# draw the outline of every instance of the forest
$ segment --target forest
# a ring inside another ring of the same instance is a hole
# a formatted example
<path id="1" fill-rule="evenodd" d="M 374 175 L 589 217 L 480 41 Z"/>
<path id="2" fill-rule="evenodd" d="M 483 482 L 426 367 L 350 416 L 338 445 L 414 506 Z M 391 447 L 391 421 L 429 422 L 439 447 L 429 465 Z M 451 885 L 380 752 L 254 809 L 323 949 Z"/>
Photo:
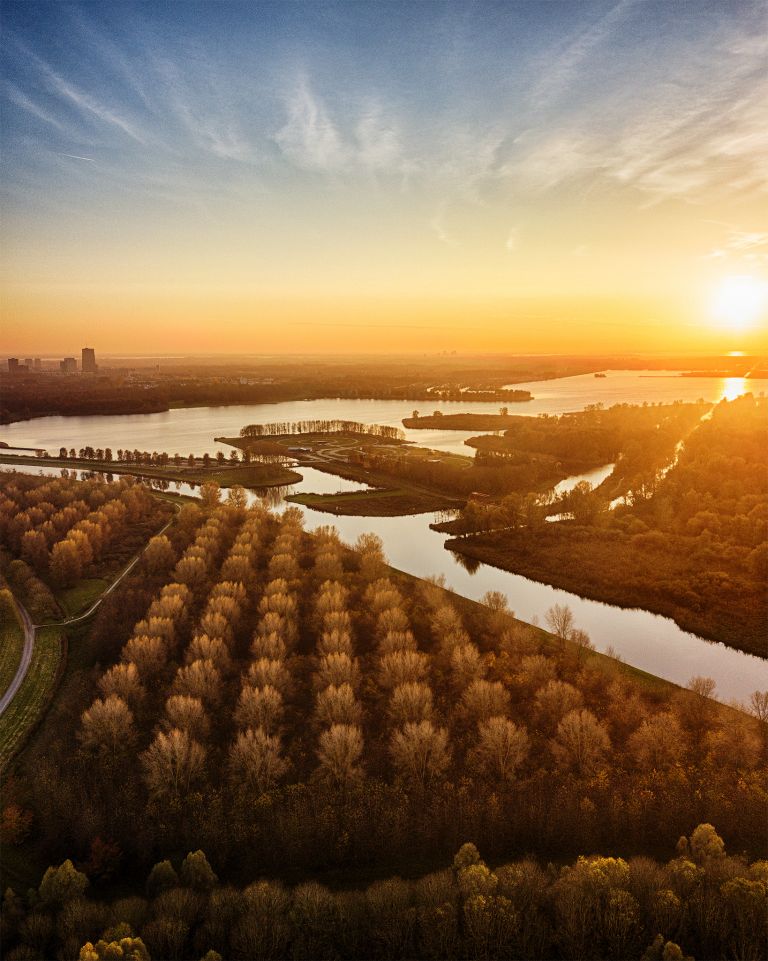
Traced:
<path id="1" fill-rule="evenodd" d="M 515 462 L 521 452 L 551 457 L 572 474 L 612 462 L 622 457 L 621 471 L 639 457 L 646 462 L 652 454 L 662 462 L 671 455 L 677 442 L 690 431 L 707 409 L 708 405 L 675 403 L 670 405 L 640 405 L 618 404 L 606 409 L 597 404 L 577 413 L 556 416 L 542 415 L 536 418 L 520 416 L 514 417 L 502 436 L 489 435 L 470 438 L 466 443 L 475 449 L 478 464 Z"/>
<path id="2" fill-rule="evenodd" d="M 678 449 L 674 433 L 658 436 L 658 443 L 635 443 L 621 454 L 613 473 L 596 492 L 583 483 L 557 500 L 508 497 L 490 505 L 471 500 L 458 520 L 442 526 L 460 535 L 486 530 L 476 536 L 463 536 L 448 543 L 453 550 L 582 594 L 626 606 L 639 606 L 673 617 L 682 628 L 764 657 L 767 647 L 768 602 L 764 585 L 768 570 L 768 449 L 765 443 L 768 401 L 747 395 L 736 400 L 721 402 L 690 431 Z M 620 489 L 625 496 L 609 510 L 608 498 Z M 547 513 L 564 518 L 558 523 L 544 523 Z"/>
<path id="3" fill-rule="evenodd" d="M 77 669 L 68 671 L 48 715 L 10 773 L 3 796 L 3 866 L 40 865 L 33 889 L 5 883 L 4 942 L 9 960 L 115 956 L 109 943 L 123 941 L 136 958 L 361 957 L 378 952 L 381 957 L 653 958 L 759 956 L 759 916 L 766 894 L 765 858 L 767 696 L 755 692 L 752 718 L 711 700 L 711 681 L 693 677 L 687 691 L 637 673 L 616 660 L 596 653 L 566 607 L 544 612 L 547 630 L 517 622 L 503 595 L 490 593 L 480 605 L 451 594 L 440 582 L 415 580 L 388 567 L 377 537 L 365 534 L 349 549 L 330 526 L 308 534 L 295 507 L 274 515 L 233 489 L 226 500 L 209 484 L 199 504 L 186 503 L 78 639 Z M 4 504 L 31 502 L 41 487 L 3 476 Z M 17 553 L 25 536 L 7 507 L 6 544 Z M 47 522 L 35 515 L 30 531 Z"/>

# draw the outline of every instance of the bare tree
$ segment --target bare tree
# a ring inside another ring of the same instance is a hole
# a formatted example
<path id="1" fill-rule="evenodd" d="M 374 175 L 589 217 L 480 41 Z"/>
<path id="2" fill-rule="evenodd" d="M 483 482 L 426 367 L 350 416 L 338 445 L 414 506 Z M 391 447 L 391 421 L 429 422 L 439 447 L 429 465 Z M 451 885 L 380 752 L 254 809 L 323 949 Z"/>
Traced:
<path id="1" fill-rule="evenodd" d="M 222 693 L 222 685 L 221 676 L 212 660 L 195 660 L 190 664 L 178 670 L 173 686 L 174 693 L 185 694 L 199 699 L 209 707 L 218 704 Z"/>
<path id="2" fill-rule="evenodd" d="M 534 700 L 534 709 L 544 730 L 552 732 L 563 717 L 571 711 L 581 707 L 583 703 L 583 698 L 579 690 L 569 683 L 556 680 L 550 680 L 537 691 Z"/>
<path id="3" fill-rule="evenodd" d="M 250 792 L 261 794 L 272 789 L 287 772 L 289 764 L 282 756 L 279 737 L 268 735 L 263 728 L 248 729 L 239 733 L 229 752 L 229 768 L 232 781 L 237 785 L 242 785 Z"/>
<path id="4" fill-rule="evenodd" d="M 287 649 L 285 641 L 281 635 L 275 631 L 264 633 L 258 632 L 254 637 L 250 648 L 251 654 L 257 659 L 265 658 L 272 660 L 284 660 L 287 653 Z"/>
<path id="5" fill-rule="evenodd" d="M 492 717 L 506 715 L 509 710 L 510 696 L 500 682 L 493 682 L 481 679 L 471 683 L 462 696 L 461 705 L 463 712 L 471 722 L 480 723 L 486 721 Z"/>
<path id="6" fill-rule="evenodd" d="M 360 776 L 361 772 L 359 764 L 363 750 L 363 740 L 360 728 L 354 725 L 342 724 L 333 724 L 329 729 L 321 733 L 319 740 L 318 757 L 322 773 L 338 785 L 343 785 Z"/>
<path id="7" fill-rule="evenodd" d="M 199 741 L 204 741 L 208 736 L 210 729 L 210 722 L 202 701 L 198 698 L 187 695 L 173 695 L 167 699 L 165 706 L 166 720 L 163 725 L 165 729 L 169 731 L 175 728 L 184 731 L 192 738 Z"/>
<path id="8" fill-rule="evenodd" d="M 235 720 L 238 726 L 244 728 L 262 728 L 266 733 L 271 734 L 275 733 L 282 719 L 284 711 L 283 699 L 279 690 L 270 685 L 255 688 L 245 684 L 242 689 L 235 712 Z"/>
<path id="9" fill-rule="evenodd" d="M 405 612 L 400 607 L 393 607 L 381 611 L 378 615 L 376 622 L 376 633 L 379 638 L 383 638 L 388 633 L 393 631 L 398 632 L 404 632 L 408 630 L 409 626 L 409 621 Z"/>
<path id="10" fill-rule="evenodd" d="M 426 655 L 417 651 L 398 651 L 382 657 L 379 665 L 378 680 L 382 687 L 389 689 L 408 682 L 418 682 L 424 680 L 428 672 L 428 659 Z"/>
<path id="11" fill-rule="evenodd" d="M 146 680 L 153 680 L 165 667 L 167 660 L 167 648 L 166 643 L 162 638 L 144 635 L 131 637 L 122 650 L 121 657 L 123 662 L 135 664 L 140 676 Z"/>
<path id="12" fill-rule="evenodd" d="M 353 653 L 353 647 L 351 635 L 345 631 L 332 630 L 323 632 L 317 646 L 318 652 L 321 655 L 336 653 L 344 653 L 351 657 Z"/>
<path id="13" fill-rule="evenodd" d="M 568 640 L 574 627 L 574 620 L 572 610 L 566 605 L 562 605 L 556 604 L 545 613 L 545 621 L 550 631 L 563 641 Z"/>
<path id="14" fill-rule="evenodd" d="M 290 686 L 290 675 L 282 661 L 260 658 L 251 664 L 247 676 L 247 683 L 254 687 L 261 688 L 268 686 L 275 688 L 284 698 Z"/>
<path id="15" fill-rule="evenodd" d="M 346 632 L 351 634 L 352 628 L 350 615 L 347 611 L 337 610 L 333 610 L 326 613 L 322 620 L 322 629 L 325 631 L 331 631 L 336 630 L 342 632 Z"/>
<path id="16" fill-rule="evenodd" d="M 315 686 L 320 690 L 331 685 L 340 686 L 344 684 L 349 684 L 353 690 L 357 690 L 360 683 L 360 670 L 357 660 L 344 653 L 331 653 L 320 658 L 315 676 Z"/>
<path id="17" fill-rule="evenodd" d="M 397 726 L 401 726 L 407 723 L 418 723 L 425 720 L 431 720 L 433 712 L 433 696 L 430 687 L 426 684 L 419 682 L 408 682 L 394 687 L 388 706 L 388 714 L 392 723 Z"/>
<path id="18" fill-rule="evenodd" d="M 386 558 L 383 551 L 383 543 L 379 537 L 371 532 L 359 535 L 354 548 L 358 555 L 360 573 L 364 580 L 372 581 L 383 576 L 386 568 Z"/>
<path id="19" fill-rule="evenodd" d="M 198 660 L 210 660 L 221 674 L 226 674 L 231 670 L 232 664 L 228 648 L 221 636 L 210 637 L 206 634 L 197 634 L 192 640 L 184 657 L 188 664 Z"/>
<path id="20" fill-rule="evenodd" d="M 178 796 L 187 792 L 192 784 L 203 775 L 205 760 L 205 750 L 185 732 L 173 728 L 169 733 L 158 732 L 153 742 L 140 758 L 144 774 L 144 779 L 151 793 L 157 795 L 168 794 Z"/>
<path id="21" fill-rule="evenodd" d="M 146 692 L 141 682 L 138 670 L 134 663 L 122 663 L 114 666 L 105 672 L 99 682 L 99 688 L 105 697 L 114 694 L 134 708 L 141 704 L 146 696 Z"/>
<path id="22" fill-rule="evenodd" d="M 591 774 L 597 769 L 609 751 L 611 746 L 609 737 L 604 727 L 590 711 L 582 709 L 569 712 L 560 722 L 551 745 L 553 755 L 562 767 L 570 769 L 583 776 Z"/>
<path id="23" fill-rule="evenodd" d="M 629 750 L 640 766 L 649 770 L 664 770 L 675 764 L 685 752 L 687 739 L 676 716 L 667 712 L 657 714 L 644 720 L 629 739 Z"/>
<path id="24" fill-rule="evenodd" d="M 749 707 L 752 714 L 762 723 L 768 723 L 768 691 L 754 691 L 750 697 Z"/>
<path id="25" fill-rule="evenodd" d="M 519 767 L 526 759 L 529 749 L 529 740 L 525 730 L 506 718 L 495 716 L 480 724 L 478 731 L 479 735 L 477 745 L 471 755 L 472 762 L 488 776 L 499 781 L 509 781 L 513 780 Z"/>
<path id="26" fill-rule="evenodd" d="M 403 631 L 389 631 L 383 636 L 378 645 L 378 651 L 381 656 L 398 652 L 413 651 L 417 651 L 417 643 L 412 632 L 408 629 Z"/>
<path id="27" fill-rule="evenodd" d="M 78 735 L 84 747 L 91 750 L 101 750 L 110 755 L 114 756 L 121 751 L 129 749 L 135 741 L 136 733 L 133 721 L 133 713 L 125 702 L 114 693 L 103 699 L 98 699 L 82 714 L 81 727 Z"/>
<path id="28" fill-rule="evenodd" d="M 394 732 L 390 744 L 390 750 L 394 765 L 400 777 L 422 788 L 430 781 L 444 774 L 450 763 L 449 745 L 447 731 L 443 728 L 437 728 L 429 721 L 425 720 L 418 723 L 409 723 Z"/>
<path id="29" fill-rule="evenodd" d="M 315 714 L 319 723 L 325 725 L 341 724 L 359 726 L 362 719 L 362 708 L 350 684 L 346 683 L 338 686 L 331 685 L 320 691 L 317 696 Z"/>
<path id="30" fill-rule="evenodd" d="M 555 678 L 556 667 L 553 659 L 539 654 L 524 656 L 521 660 L 518 672 L 516 676 L 516 683 L 521 687 L 526 688 L 532 692 L 540 689 L 547 683 Z"/>
<path id="31" fill-rule="evenodd" d="M 482 679 L 485 673 L 485 663 L 476 645 L 470 643 L 454 647 L 451 653 L 450 666 L 452 681 L 457 690 L 461 691 L 474 681 Z"/>

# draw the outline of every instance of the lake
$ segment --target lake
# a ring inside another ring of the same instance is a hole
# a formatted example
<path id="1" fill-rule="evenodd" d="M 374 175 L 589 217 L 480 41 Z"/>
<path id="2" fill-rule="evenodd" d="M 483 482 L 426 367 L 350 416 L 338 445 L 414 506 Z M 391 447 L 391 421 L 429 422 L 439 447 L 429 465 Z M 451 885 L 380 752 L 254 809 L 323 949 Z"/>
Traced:
<path id="1" fill-rule="evenodd" d="M 402 427 L 401 420 L 418 408 L 421 413 L 498 412 L 498 404 L 457 401 L 408 402 L 387 400 L 328 399 L 253 405 L 183 408 L 152 414 L 36 418 L 0 427 L 0 439 L 12 446 L 44 448 L 55 454 L 61 446 L 78 448 L 85 446 L 135 449 L 199 455 L 232 449 L 214 442 L 215 436 L 237 436 L 245 424 L 314 419 L 338 419 Z M 517 385 L 535 395 L 531 402 L 508 404 L 510 413 L 523 415 L 558 414 L 582 410 L 589 404 L 642 403 L 706 400 L 714 403 L 725 397 L 730 399 L 749 390 L 757 394 L 768 386 L 768 380 L 745 380 L 741 378 L 682 378 L 678 372 L 609 371 L 607 378 L 596 378 L 591 374 Z M 420 445 L 472 456 L 473 452 L 463 441 L 481 431 L 417 430 L 405 430 L 407 439 Z"/>

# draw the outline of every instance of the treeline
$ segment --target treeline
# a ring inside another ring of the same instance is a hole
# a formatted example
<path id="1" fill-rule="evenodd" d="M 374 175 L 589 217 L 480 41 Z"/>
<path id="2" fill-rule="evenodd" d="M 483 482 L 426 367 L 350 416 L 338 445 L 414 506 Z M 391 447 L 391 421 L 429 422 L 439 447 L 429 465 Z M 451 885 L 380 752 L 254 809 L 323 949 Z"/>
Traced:
<path id="1" fill-rule="evenodd" d="M 58 455 L 59 459 L 78 459 L 93 460 L 109 463 L 141 464 L 151 466 L 195 467 L 199 466 L 208 467 L 214 462 L 220 466 L 225 466 L 228 462 L 232 467 L 241 462 L 250 463 L 251 455 L 246 449 L 239 453 L 233 449 L 228 456 L 222 451 L 217 451 L 214 458 L 207 452 L 199 458 L 192 454 L 184 455 L 178 453 L 172 454 L 165 452 L 117 449 L 114 455 L 111 448 L 94 448 L 90 446 L 85 446 L 80 449 L 61 447 Z"/>
<path id="2" fill-rule="evenodd" d="M 505 457 L 514 457 L 521 451 L 550 456 L 573 472 L 605 464 L 619 459 L 615 477 L 628 477 L 655 464 L 661 464 L 672 455 L 676 443 L 691 429 L 706 410 L 705 405 L 676 403 L 671 405 L 637 405 L 619 404 L 607 409 L 595 404 L 581 412 L 556 416 L 515 417 L 513 425 L 506 429 L 503 436 L 482 436 L 468 439 L 467 444 L 476 448 L 478 461 L 503 463 Z"/>
<path id="3" fill-rule="evenodd" d="M 508 414 L 507 408 L 502 408 L 498 414 L 466 413 L 460 413 L 452 414 L 435 411 L 431 414 L 422 415 L 415 410 L 410 418 L 406 417 L 402 422 L 405 427 L 413 429 L 472 430 L 502 430 L 514 423 L 518 418 Z M 528 396 L 513 398 L 520 401 L 531 399 L 530 393 L 517 390 L 517 394 L 528 394 Z"/>
<path id="4" fill-rule="evenodd" d="M 9 423 L 38 416 L 59 415 L 108 415 L 138 413 L 151 413 L 168 410 L 168 402 L 160 389 L 111 384 L 108 379 L 76 376 L 67 377 L 36 375 L 24 378 L 3 378 L 0 405 L 0 423 Z"/>
<path id="5" fill-rule="evenodd" d="M 749 395 L 721 404 L 680 443 L 672 433 L 623 453 L 617 465 L 628 485 L 622 502 L 611 511 L 605 491 L 616 473 L 596 492 L 583 482 L 559 498 L 507 496 L 494 503 L 471 498 L 457 519 L 441 527 L 457 535 L 479 534 L 453 542 L 450 547 L 465 556 L 500 566 L 583 595 L 626 606 L 636 606 L 672 617 L 682 628 L 763 657 L 765 653 L 768 610 L 765 583 L 768 572 L 768 455 L 764 441 L 768 402 Z M 561 516 L 566 523 L 544 524 L 547 513 Z"/>
<path id="6" fill-rule="evenodd" d="M 463 843 L 450 866 L 411 880 L 394 877 L 359 889 L 335 890 L 313 881 L 288 887 L 276 880 L 258 879 L 242 888 L 222 884 L 202 850 L 191 851 L 181 862 L 159 861 L 149 872 L 142 893 L 106 902 L 88 898 L 89 877 L 69 860 L 47 870 L 38 887 L 23 897 L 7 888 L 3 902 L 3 940 L 8 961 L 30 961 L 41 957 L 101 961 L 114 958 L 141 961 L 199 958 L 203 961 L 279 959 L 495 959 L 524 958 L 536 961 L 611 959 L 618 961 L 679 961 L 762 958 L 765 941 L 765 907 L 768 890 L 767 864 L 727 855 L 724 843 L 711 824 L 701 824 L 678 842 L 677 856 L 662 864 L 647 858 L 584 857 L 558 868 L 529 859 L 488 867 L 474 843 Z M 103 848 L 95 850 L 85 868 L 109 854 Z"/>
<path id="7" fill-rule="evenodd" d="M 765 572 L 768 537 L 768 446 L 765 442 L 768 423 L 768 400 L 747 395 L 730 402 L 722 401 L 708 418 L 686 439 L 674 467 L 660 478 L 652 491 L 633 490 L 629 498 L 633 515 L 649 527 L 680 534 L 692 535 L 733 548 L 739 547 L 758 551 L 751 560 L 757 573 Z"/>
<path id="8" fill-rule="evenodd" d="M 240 432 L 241 437 L 252 437 L 289 436 L 306 434 L 329 433 L 357 434 L 385 438 L 391 440 L 405 440 L 405 435 L 401 428 L 374 424 L 365 424 L 353 421 L 330 419 L 321 420 L 308 420 L 248 425 L 242 428 Z"/>

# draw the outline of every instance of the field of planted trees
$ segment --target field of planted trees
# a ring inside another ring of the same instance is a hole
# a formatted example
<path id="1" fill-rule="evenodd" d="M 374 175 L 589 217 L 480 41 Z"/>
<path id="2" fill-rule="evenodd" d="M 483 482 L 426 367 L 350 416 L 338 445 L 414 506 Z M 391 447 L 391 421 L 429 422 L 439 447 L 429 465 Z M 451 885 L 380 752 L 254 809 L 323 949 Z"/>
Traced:
<path id="1" fill-rule="evenodd" d="M 690 690 L 645 683 L 621 663 L 596 654 L 566 607 L 546 611 L 547 631 L 516 621 L 502 595 L 489 594 L 480 606 L 453 595 L 439 583 L 408 578 L 388 567 L 377 537 L 367 534 L 349 549 L 330 526 L 308 534 L 295 507 L 279 515 L 251 506 L 236 488 L 223 503 L 216 488 L 208 487 L 200 504 L 186 504 L 166 532 L 153 538 L 137 566 L 102 609 L 79 645 L 79 670 L 67 677 L 48 716 L 15 766 L 3 804 L 4 850 L 39 866 L 54 865 L 33 895 L 16 889 L 5 896 L 7 958 L 76 957 L 82 944 L 138 938 L 153 958 L 232 957 L 534 957 L 675 958 L 676 944 L 695 957 L 757 957 L 755 928 L 731 924 L 743 901 L 754 915 L 766 893 L 765 871 L 749 862 L 766 857 L 766 700 L 754 698 L 755 719 L 710 701 L 707 678 L 693 678 Z M 6 506 L 5 542 L 54 582 L 77 575 L 53 551 L 70 558 L 99 526 L 89 515 L 125 501 L 138 511 L 152 499 L 137 485 L 82 484 L 82 508 L 58 486 L 25 481 L 4 481 L 4 504 L 24 504 L 27 521 Z M 41 539 L 48 523 L 56 532 L 44 570 Z M 58 510 L 31 507 L 60 499 Z M 112 957 L 97 946 L 86 958 Z"/>

